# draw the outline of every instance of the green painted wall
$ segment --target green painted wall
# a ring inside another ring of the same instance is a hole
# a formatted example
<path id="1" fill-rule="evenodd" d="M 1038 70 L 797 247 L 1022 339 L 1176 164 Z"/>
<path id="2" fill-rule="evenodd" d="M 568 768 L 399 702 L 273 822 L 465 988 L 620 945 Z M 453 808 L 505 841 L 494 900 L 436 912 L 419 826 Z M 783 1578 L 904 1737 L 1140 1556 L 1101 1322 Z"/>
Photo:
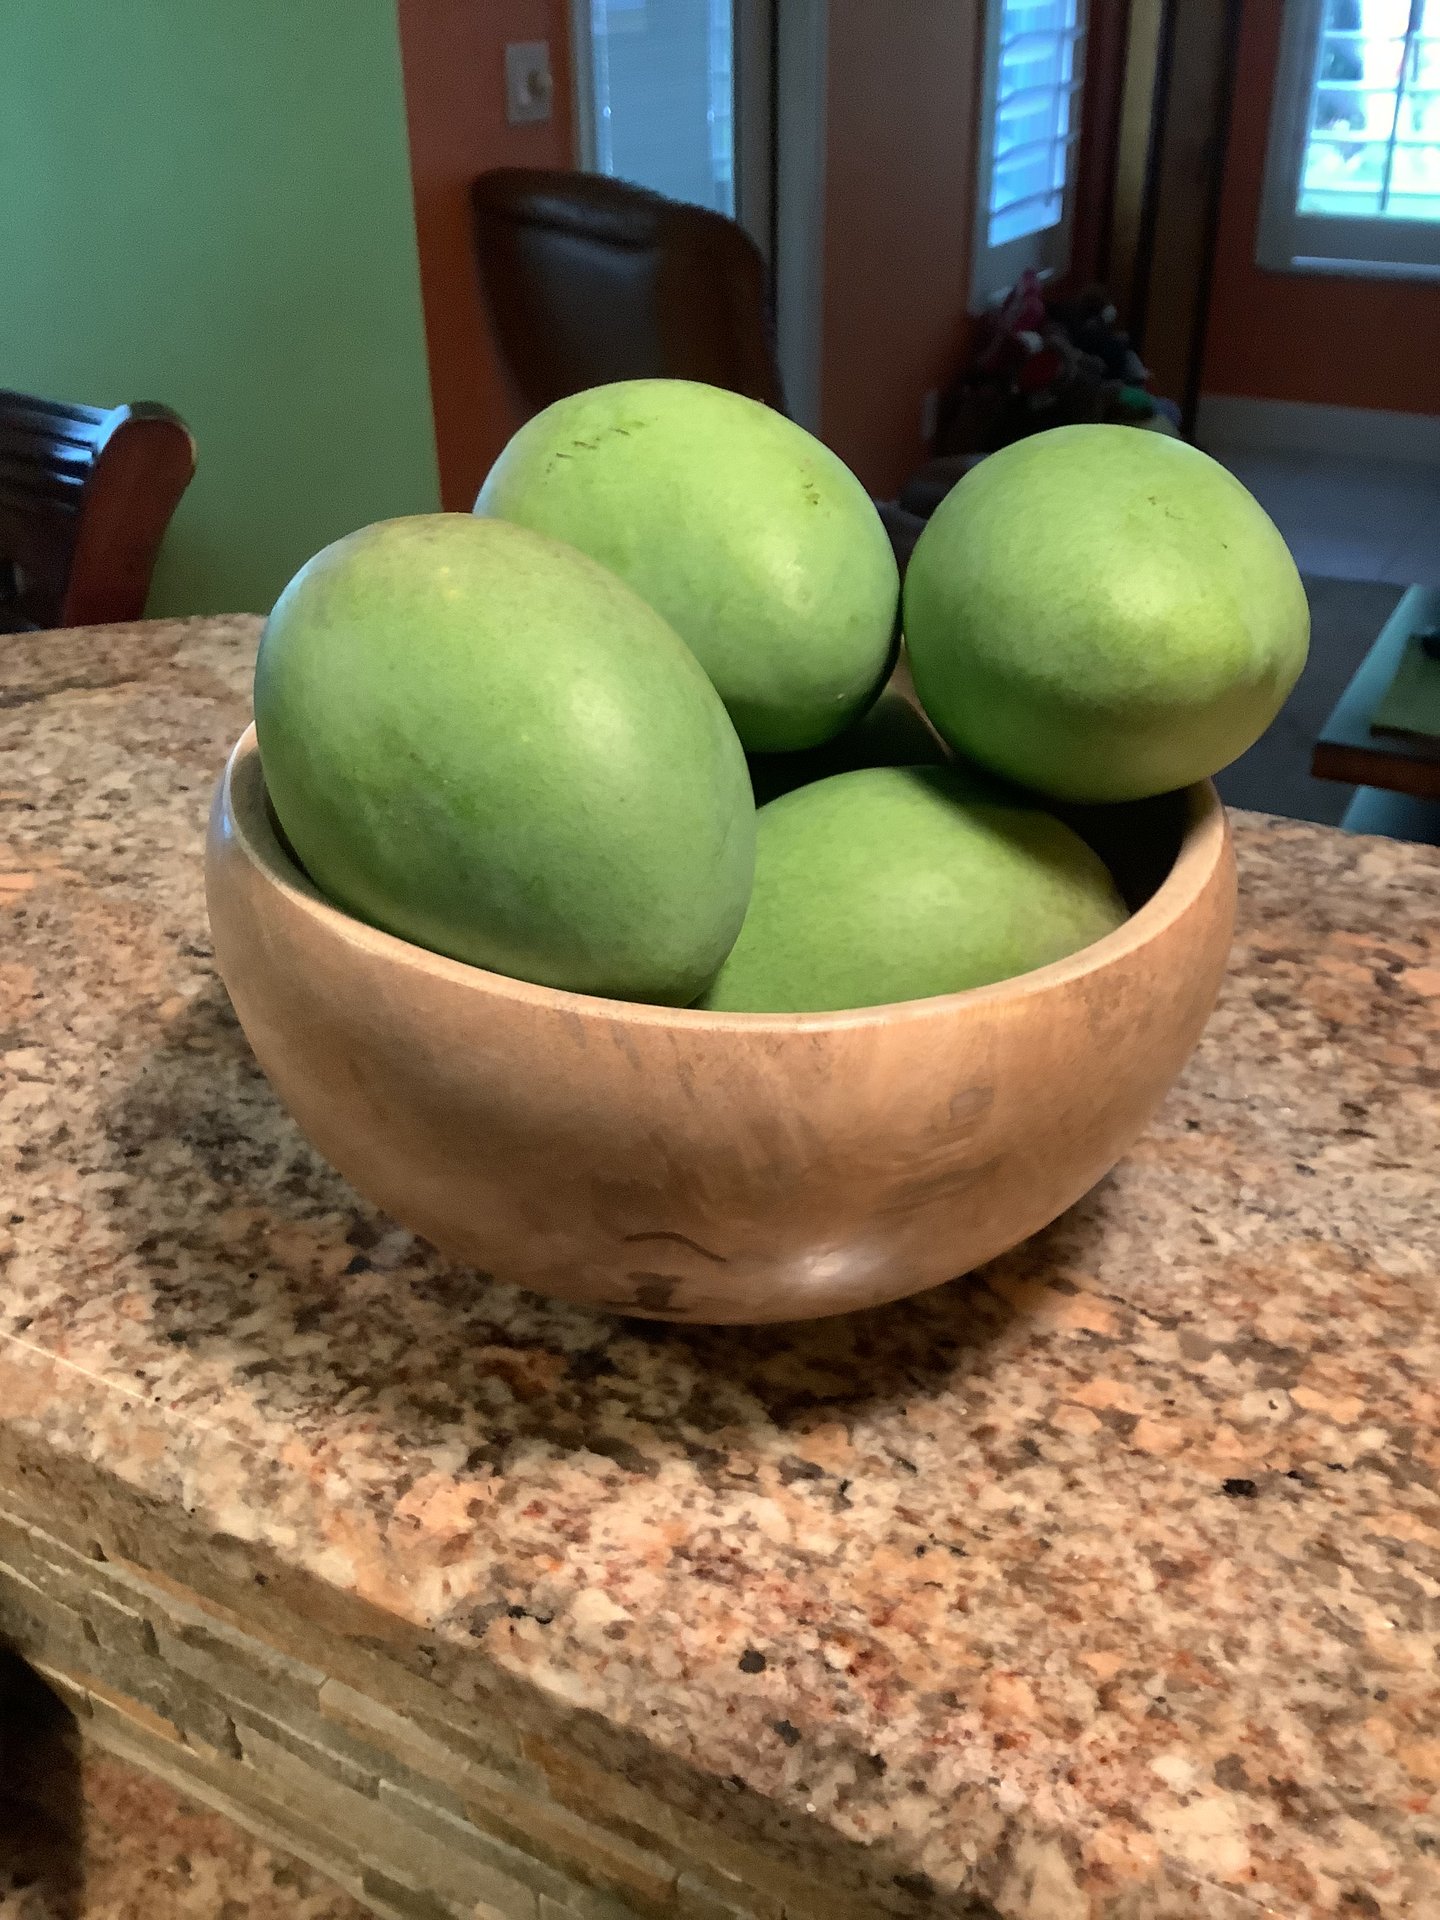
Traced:
<path id="1" fill-rule="evenodd" d="M 333 537 L 377 518 L 438 507 L 438 485 L 420 295 L 394 0 L 0 0 L 0 385 L 92 403 L 161 399 L 185 416 L 199 443 L 199 472 L 172 525 L 151 595 L 152 614 L 266 609 L 297 565 Z"/>

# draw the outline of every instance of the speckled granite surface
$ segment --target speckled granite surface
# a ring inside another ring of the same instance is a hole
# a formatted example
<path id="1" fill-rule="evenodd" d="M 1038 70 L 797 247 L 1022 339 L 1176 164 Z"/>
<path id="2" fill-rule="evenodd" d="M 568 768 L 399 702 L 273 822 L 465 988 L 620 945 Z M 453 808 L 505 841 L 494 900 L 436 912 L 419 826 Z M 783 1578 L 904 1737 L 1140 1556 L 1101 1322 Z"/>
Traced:
<path id="1" fill-rule="evenodd" d="M 1232 974 L 1199 1053 L 1144 1140 L 1112 1177 L 1045 1235 L 979 1275 L 893 1309 L 790 1329 L 703 1330 L 611 1322 L 475 1283 L 372 1214 L 304 1147 L 254 1068 L 209 965 L 199 852 L 211 782 L 243 718 L 254 623 L 236 620 L 0 642 L 0 1450 L 5 1472 L 235 1548 L 297 1594 L 361 1604 L 459 1692 L 497 1675 L 632 1741 L 636 1752 L 782 1808 L 794 1832 L 842 1836 L 921 1909 L 1031 1920 L 1153 1915 L 1440 1915 L 1440 1733 L 1436 1665 L 1440 1588 L 1440 1336 L 1440 854 L 1251 816 L 1238 821 L 1243 910 Z"/>

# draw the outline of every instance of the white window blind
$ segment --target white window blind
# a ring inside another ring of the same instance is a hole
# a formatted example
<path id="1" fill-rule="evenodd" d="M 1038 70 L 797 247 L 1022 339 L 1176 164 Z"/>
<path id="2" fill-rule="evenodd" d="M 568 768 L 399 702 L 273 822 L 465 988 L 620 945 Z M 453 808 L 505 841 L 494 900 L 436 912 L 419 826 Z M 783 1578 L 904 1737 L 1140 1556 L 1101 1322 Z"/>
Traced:
<path id="1" fill-rule="evenodd" d="M 732 216 L 735 212 L 734 31 L 732 0 L 580 0 L 582 53 L 588 51 L 588 72 L 579 74 L 582 130 L 590 164 L 602 172 Z"/>
<path id="2" fill-rule="evenodd" d="M 1260 263 L 1271 268 L 1430 276 L 1440 274 L 1440 0 L 1289 0 L 1277 77 L 1258 252 Z"/>
<path id="3" fill-rule="evenodd" d="M 1067 262 L 1083 81 L 1086 0 L 988 0 L 973 291 L 982 304 L 1005 290 L 1026 267 L 1058 272 Z"/>

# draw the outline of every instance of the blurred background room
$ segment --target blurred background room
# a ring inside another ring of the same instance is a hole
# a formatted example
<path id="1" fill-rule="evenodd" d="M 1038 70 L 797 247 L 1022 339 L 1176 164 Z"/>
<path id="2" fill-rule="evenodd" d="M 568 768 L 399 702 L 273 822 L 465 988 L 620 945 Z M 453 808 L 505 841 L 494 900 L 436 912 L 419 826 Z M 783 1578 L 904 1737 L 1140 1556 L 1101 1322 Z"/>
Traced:
<path id="1" fill-rule="evenodd" d="M 254 4 L 9 0 L 0 87 L 1 384 L 28 402 L 96 408 L 64 429 L 77 485 L 128 401 L 160 402 L 190 432 L 197 466 L 150 422 L 153 449 L 129 421 L 134 461 L 163 461 L 130 548 L 128 601 L 34 591 L 39 538 L 11 497 L 0 550 L 30 554 L 28 600 L 11 580 L 12 625 L 150 612 L 264 611 L 302 559 L 344 530 L 396 513 L 466 507 L 518 421 L 561 392 L 630 373 L 688 373 L 783 406 L 848 461 L 880 504 L 902 557 L 935 504 L 974 461 L 1011 438 L 1070 420 L 1106 419 L 1193 438 L 1229 465 L 1275 517 L 1308 583 L 1316 627 L 1312 663 L 1278 727 L 1224 779 L 1231 801 L 1338 822 L 1362 785 L 1401 794 L 1370 818 L 1429 832 L 1437 781 L 1433 733 L 1371 729 L 1372 710 L 1431 624 L 1440 567 L 1440 0 L 902 0 L 254 0 Z M 0 441 L 29 460 L 56 418 L 33 407 Z M 1364 662 L 1363 710 L 1332 719 Z"/>

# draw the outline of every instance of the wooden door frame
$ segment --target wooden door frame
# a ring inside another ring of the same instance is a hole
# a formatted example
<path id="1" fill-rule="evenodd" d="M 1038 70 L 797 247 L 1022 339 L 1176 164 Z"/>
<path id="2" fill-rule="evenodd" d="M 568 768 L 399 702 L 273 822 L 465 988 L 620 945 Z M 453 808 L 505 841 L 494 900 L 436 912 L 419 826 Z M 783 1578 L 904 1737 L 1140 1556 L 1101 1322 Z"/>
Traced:
<path id="1" fill-rule="evenodd" d="M 772 264 L 776 307 L 777 350 L 789 415 L 809 430 L 818 433 L 821 419 L 829 38 L 828 0 L 776 0 L 774 19 L 774 251 Z"/>
<path id="2" fill-rule="evenodd" d="M 1193 436 L 1201 386 L 1242 0 L 1204 6 L 1178 0 L 1130 0 L 1122 106 L 1118 133 L 1109 268 L 1110 287 L 1141 354 L 1156 376 L 1158 390 L 1181 405 L 1182 431 Z"/>

